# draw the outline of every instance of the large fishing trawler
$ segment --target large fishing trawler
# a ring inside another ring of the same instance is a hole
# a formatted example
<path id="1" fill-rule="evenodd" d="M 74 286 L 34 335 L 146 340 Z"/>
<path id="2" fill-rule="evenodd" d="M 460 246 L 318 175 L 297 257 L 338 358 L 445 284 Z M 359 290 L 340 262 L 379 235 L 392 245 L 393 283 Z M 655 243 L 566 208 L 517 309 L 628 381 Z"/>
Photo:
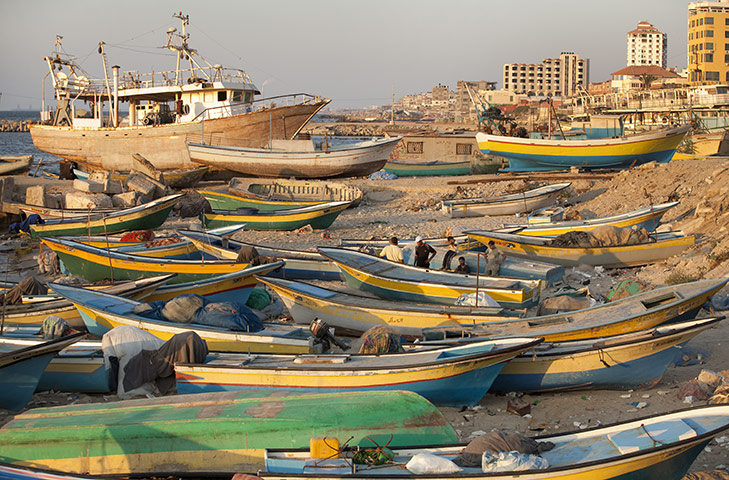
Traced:
<path id="1" fill-rule="evenodd" d="M 296 94 L 253 100 L 260 92 L 244 71 L 210 64 L 188 45 L 189 16 L 181 13 L 173 15 L 182 22 L 182 32 L 172 27 L 167 32 L 166 48 L 176 53 L 176 68 L 171 71 L 142 74 L 135 71 L 120 72 L 120 67 L 112 66 L 110 75 L 102 41 L 98 50 L 103 60 L 104 78 L 93 79 L 80 68 L 70 56 L 61 53 L 61 37 L 57 37 L 55 54 L 45 57 L 57 105 L 53 109 L 45 105 L 45 78 L 43 106 L 41 116 L 45 124 L 31 126 L 30 130 L 34 144 L 40 150 L 91 168 L 122 171 L 129 171 L 134 167 L 133 154 L 140 154 L 161 171 L 195 166 L 188 154 L 185 141 L 196 141 L 211 144 L 260 148 L 274 139 L 291 139 L 330 100 L 307 94 Z M 128 102 L 128 116 L 121 118 L 119 104 Z M 183 62 L 189 62 L 189 67 L 184 68 Z"/>

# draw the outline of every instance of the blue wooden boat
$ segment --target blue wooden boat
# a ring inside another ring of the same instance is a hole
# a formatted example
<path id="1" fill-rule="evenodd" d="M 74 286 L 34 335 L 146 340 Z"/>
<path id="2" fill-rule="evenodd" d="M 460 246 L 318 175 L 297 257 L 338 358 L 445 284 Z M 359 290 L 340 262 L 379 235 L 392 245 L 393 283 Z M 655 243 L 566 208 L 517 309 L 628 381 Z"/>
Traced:
<path id="1" fill-rule="evenodd" d="M 106 393 L 111 391 L 110 378 L 110 371 L 105 368 L 101 343 L 99 340 L 81 340 L 61 350 L 50 362 L 42 374 L 36 387 L 36 391 L 47 391 L 51 390 L 67 392 Z M 0 338 L 0 352 L 4 353 L 38 345 L 45 342 L 37 332 L 38 328 L 21 327 L 8 329 Z"/>
<path id="2" fill-rule="evenodd" d="M 102 480 L 110 477 L 101 477 L 85 475 L 75 475 L 69 474 L 55 470 L 50 470 L 28 467 L 23 467 L 15 466 L 5 463 L 0 463 L 0 480 Z"/>
<path id="3" fill-rule="evenodd" d="M 418 393 L 436 405 L 445 406 L 471 406 L 477 404 L 488 390 L 492 382 L 510 359 L 542 342 L 542 338 L 511 338 L 495 340 L 484 340 L 463 345 L 413 348 L 403 353 L 368 355 L 348 354 L 292 355 L 242 355 L 222 354 L 210 355 L 204 364 L 175 364 L 178 393 L 196 393 L 238 390 L 253 390 L 270 391 L 293 390 L 305 392 L 350 392 L 376 390 L 404 390 Z"/>
<path id="4" fill-rule="evenodd" d="M 627 137 L 579 140 L 543 140 L 490 135 L 480 132 L 475 136 L 482 154 L 506 158 L 509 162 L 509 168 L 505 170 L 517 172 L 569 169 L 573 166 L 584 168 L 626 168 L 632 165 L 650 162 L 668 162 L 690 127 L 684 126 Z"/>
<path id="5" fill-rule="evenodd" d="M 535 440 L 554 442 L 554 448 L 541 452 L 540 456 L 548 462 L 549 467 L 543 470 L 513 471 L 498 473 L 484 473 L 481 466 L 467 467 L 456 473 L 445 474 L 417 475 L 402 467 L 417 453 L 427 453 L 451 460 L 460 454 L 466 445 L 421 448 L 416 446 L 392 449 L 394 456 L 393 463 L 373 466 L 352 463 L 353 449 L 337 452 L 329 459 L 311 459 L 309 449 L 270 449 L 266 451 L 266 471 L 258 474 L 265 480 L 343 480 L 348 478 L 364 480 L 403 478 L 407 479 L 470 480 L 540 480 L 549 479 L 632 480 L 645 479 L 680 480 L 697 457 L 714 437 L 729 428 L 729 405 L 711 405 L 703 407 L 680 410 L 587 429 L 535 437 Z"/>
<path id="6" fill-rule="evenodd" d="M 513 359 L 501 372 L 492 385 L 491 392 L 541 392 L 557 390 L 596 388 L 625 390 L 652 387 L 660 381 L 669 365 L 674 361 L 681 345 L 700 333 L 716 325 L 724 317 L 718 317 L 665 325 L 637 332 L 595 339 L 563 342 L 550 342 L 536 347 L 533 351 Z"/>
<path id="7" fill-rule="evenodd" d="M 284 261 L 283 267 L 272 272 L 267 276 L 290 279 L 323 280 L 336 281 L 345 280 L 340 270 L 333 262 L 314 251 L 301 251 L 271 247 L 226 239 L 209 232 L 197 232 L 184 230 L 177 233 L 189 239 L 199 251 L 221 260 L 234 260 L 238 257 L 241 247 L 253 247 L 262 256 Z"/>
<path id="8" fill-rule="evenodd" d="M 16 411 L 25 407 L 35 391 L 39 380 L 51 359 L 60 351 L 83 337 L 86 333 L 77 333 L 55 340 L 50 341 L 5 353 L 0 354 L 0 392 L 0 408 Z"/>

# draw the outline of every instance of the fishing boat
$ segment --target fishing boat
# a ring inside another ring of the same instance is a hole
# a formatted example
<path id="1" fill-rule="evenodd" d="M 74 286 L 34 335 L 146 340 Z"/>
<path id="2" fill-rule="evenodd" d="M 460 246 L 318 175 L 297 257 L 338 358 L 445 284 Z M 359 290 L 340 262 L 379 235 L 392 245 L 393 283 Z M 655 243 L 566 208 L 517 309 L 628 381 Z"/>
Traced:
<path id="1" fill-rule="evenodd" d="M 392 445 L 414 444 L 419 445 L 456 443 L 457 435 L 444 416 L 431 403 L 414 393 L 397 391 L 313 394 L 291 392 L 287 395 L 267 395 L 256 392 L 225 392 L 34 409 L 29 413 L 17 415 L 0 429 L 0 461 L 22 467 L 53 469 L 71 473 L 135 475 L 150 477 L 214 472 L 254 472 L 263 467 L 264 449 L 269 447 L 308 448 L 311 437 L 337 436 L 346 439 L 352 437 L 350 444 L 357 445 L 368 437 L 383 444 L 392 438 Z"/>
<path id="2" fill-rule="evenodd" d="M 126 231 L 152 229 L 159 227 L 165 222 L 171 210 L 184 194 L 174 194 L 137 206 L 109 213 L 96 213 L 82 217 L 75 217 L 49 220 L 42 224 L 30 225 L 31 234 L 32 238 L 81 235 L 100 235 L 120 233 Z"/>
<path id="3" fill-rule="evenodd" d="M 70 240 L 87 245 L 105 249 L 107 248 L 116 249 L 120 247 L 143 246 L 151 241 L 160 240 L 166 240 L 170 238 L 180 238 L 174 235 L 155 236 L 151 239 L 128 238 L 123 235 L 91 235 L 68 236 L 64 238 Z M 208 230 L 209 233 L 226 237 L 231 235 L 243 229 L 246 225 L 232 225 L 225 228 Z"/>
<path id="4" fill-rule="evenodd" d="M 143 73 L 134 70 L 123 72 L 117 67 L 111 67 L 111 78 L 90 78 L 62 49 L 60 37 L 56 40 L 56 52 L 44 58 L 58 105 L 52 110 L 44 104 L 41 119 L 51 124 L 31 124 L 30 131 L 34 145 L 40 150 L 92 169 L 129 172 L 135 167 L 132 154 L 140 154 L 161 171 L 198 167 L 189 157 L 185 141 L 190 138 L 219 141 L 238 146 L 258 148 L 263 147 L 272 139 L 290 139 L 295 137 L 306 123 L 331 100 L 305 94 L 287 95 L 253 100 L 260 93 L 245 71 L 208 64 L 189 44 L 189 16 L 180 13 L 173 16 L 182 22 L 181 31 L 171 28 L 167 31 L 166 49 L 171 50 L 178 61 L 175 70 Z M 119 115 L 121 102 L 128 102 L 129 117 L 123 118 Z M 103 41 L 99 46 L 104 63 L 103 68 L 108 73 Z M 189 59 L 189 67 L 185 69 L 182 58 Z"/>
<path id="5" fill-rule="evenodd" d="M 271 247 L 232 240 L 228 240 L 208 232 L 198 232 L 182 230 L 177 232 L 189 239 L 197 250 L 218 259 L 225 260 L 236 260 L 242 247 L 254 248 L 260 256 L 278 260 L 284 262 L 283 267 L 270 273 L 269 276 L 291 279 L 310 279 L 337 281 L 344 280 L 340 269 L 332 262 L 314 251 L 301 251 Z"/>
<path id="6" fill-rule="evenodd" d="M 456 473 L 423 475 L 416 475 L 404 467 L 417 453 L 425 453 L 452 460 L 462 452 L 467 445 L 395 448 L 393 462 L 382 465 L 355 464 L 352 460 L 353 449 L 338 452 L 330 458 L 311 458 L 309 449 L 267 449 L 266 454 L 266 471 L 258 474 L 265 480 L 322 479 L 333 480 L 351 478 L 363 480 L 389 478 L 437 478 L 441 480 L 471 479 L 476 480 L 502 480 L 518 478 L 522 480 L 587 478 L 595 480 L 638 478 L 644 479 L 681 480 L 697 456 L 715 436 L 729 428 L 729 405 L 711 405 L 644 417 L 610 425 L 603 425 L 582 430 L 540 436 L 534 439 L 541 442 L 553 442 L 554 448 L 538 453 L 549 464 L 546 469 L 484 473 L 481 464 L 476 467 L 466 467 Z M 370 442 L 370 448 L 377 447 Z"/>
<path id="7" fill-rule="evenodd" d="M 290 390 L 306 392 L 349 392 L 375 390 L 404 390 L 418 393 L 437 406 L 473 406 L 483 398 L 495 378 L 511 358 L 541 343 L 542 338 L 512 338 L 496 340 L 485 340 L 464 345 L 414 349 L 399 353 L 368 355 L 348 354 L 294 355 L 244 355 L 222 354 L 213 355 L 203 364 L 175 364 L 178 393 L 195 393 L 237 390 L 259 390 L 263 391 Z"/>
<path id="8" fill-rule="evenodd" d="M 615 246 L 585 248 L 581 247 L 559 247 L 551 246 L 554 238 L 521 235 L 480 230 L 473 230 L 465 233 L 470 237 L 485 244 L 491 241 L 506 255 L 569 266 L 574 266 L 582 264 L 610 268 L 621 268 L 644 265 L 664 260 L 678 254 L 694 244 L 694 236 L 687 236 L 680 232 L 657 233 L 653 237 L 651 242 L 638 244 Z"/>
<path id="9" fill-rule="evenodd" d="M 361 189 L 355 186 L 328 180 L 324 181 L 288 179 L 274 179 L 266 180 L 237 177 L 231 180 L 228 191 L 232 194 L 248 198 L 257 203 L 250 206 L 261 209 L 266 209 L 265 205 L 267 201 L 278 202 L 320 202 L 347 201 L 351 202 L 350 208 L 358 206 L 364 196 Z M 256 206 L 260 200 L 262 206 Z"/>
<path id="10" fill-rule="evenodd" d="M 688 125 L 674 128 L 625 137 L 581 140 L 549 140 L 509 137 L 477 133 L 476 138 L 482 154 L 506 158 L 509 162 L 509 167 L 505 171 L 518 172 L 560 170 L 576 167 L 593 169 L 600 168 L 624 168 L 649 162 L 668 162 L 690 128 Z"/>
<path id="11" fill-rule="evenodd" d="M 94 477 L 87 475 L 75 475 L 69 474 L 55 470 L 41 469 L 26 467 L 16 467 L 9 464 L 0 462 L 0 479 L 5 480 L 36 480 L 40 479 L 49 480 L 103 480 L 103 477 Z"/>
<path id="12" fill-rule="evenodd" d="M 240 208 L 253 208 L 262 211 L 272 211 L 297 209 L 315 205 L 319 205 L 327 202 L 323 201 L 289 200 L 271 200 L 254 197 L 248 197 L 227 192 L 222 192 L 210 190 L 202 190 L 198 189 L 197 192 L 203 196 L 211 206 L 213 210 L 236 210 Z"/>
<path id="13" fill-rule="evenodd" d="M 316 148 L 311 140 L 276 140 L 271 142 L 269 148 L 252 148 L 187 142 L 190 157 L 192 161 L 254 177 L 295 178 L 308 179 L 365 176 L 381 169 L 388 160 L 390 154 L 400 140 L 400 137 L 394 138 L 375 139 L 336 147 Z"/>
<path id="14" fill-rule="evenodd" d="M 204 228 L 216 228 L 234 224 L 245 224 L 247 230 L 293 230 L 309 225 L 314 229 L 327 229 L 341 213 L 350 206 L 350 202 L 329 202 L 321 204 L 289 210 L 263 211 L 255 209 L 240 209 L 233 211 L 214 211 L 210 213 L 202 212 L 201 217 Z"/>
<path id="15" fill-rule="evenodd" d="M 339 248 L 319 247 L 319 253 L 334 262 L 341 270 L 350 287 L 373 293 L 383 298 L 428 303 L 452 305 L 459 296 L 466 293 L 484 292 L 505 308 L 527 308 L 538 303 L 542 286 L 539 280 L 520 279 L 504 277 L 483 277 L 426 269 L 394 262 L 370 254 Z"/>
<path id="16" fill-rule="evenodd" d="M 18 156 L 0 156 L 0 175 L 14 175 L 23 173 L 29 171 L 33 161 L 33 155 L 22 155 Z"/>
<path id="17" fill-rule="evenodd" d="M 31 215 L 36 214 L 45 220 L 52 219 L 78 219 L 87 220 L 100 214 L 111 214 L 120 211 L 120 208 L 110 208 L 94 206 L 88 209 L 74 209 L 56 208 L 19 203 L 9 202 L 12 204 L 10 208 L 16 209 L 27 217 Z"/>
<path id="18" fill-rule="evenodd" d="M 543 222 L 537 224 L 521 225 L 505 225 L 500 229 L 494 230 L 503 233 L 514 233 L 520 235 L 550 237 L 557 236 L 570 231 L 590 231 L 601 226 L 614 226 L 620 228 L 632 227 L 644 228 L 650 232 L 655 231 L 667 210 L 679 204 L 679 202 L 668 202 L 643 208 L 620 214 L 592 219 L 567 221 Z"/>
<path id="19" fill-rule="evenodd" d="M 488 216 L 511 215 L 518 213 L 528 212 L 551 205 L 560 194 L 569 187 L 572 183 L 560 183 L 541 187 L 524 192 L 493 197 L 446 200 L 442 201 L 442 212 L 452 218 L 457 218 L 481 216 Z"/>
<path id="20" fill-rule="evenodd" d="M 700 333 L 716 325 L 723 317 L 674 323 L 632 333 L 594 339 L 563 342 L 550 342 L 536 347 L 528 354 L 521 355 L 512 360 L 501 372 L 492 386 L 490 392 L 541 392 L 572 389 L 615 389 L 622 390 L 651 388 L 659 382 L 668 367 L 680 352 L 680 347 Z"/>
<path id="21" fill-rule="evenodd" d="M 0 391 L 0 408 L 15 411 L 21 410 L 29 401 L 36 389 L 37 384 L 48 364 L 55 355 L 69 345 L 81 339 L 86 333 L 79 332 L 54 340 L 0 354 L 0 383 L 3 387 Z"/>
<path id="22" fill-rule="evenodd" d="M 101 340 L 81 340 L 66 347 L 53 357 L 41 375 L 35 390 L 36 392 L 52 390 L 66 392 L 104 393 L 111 392 L 110 371 L 105 368 Z M 37 328 L 21 328 L 7 331 L 0 336 L 0 352 L 5 353 L 39 345 L 45 342 L 37 332 Z"/>
<path id="23" fill-rule="evenodd" d="M 375 299 L 324 288 L 307 283 L 259 276 L 260 281 L 268 286 L 281 298 L 295 322 L 308 325 L 316 318 L 320 318 L 340 334 L 359 335 L 372 327 L 385 324 L 406 338 L 438 340 L 483 336 L 492 338 L 509 336 L 530 337 L 542 337 L 552 342 L 604 337 L 653 328 L 663 323 L 692 320 L 705 303 L 727 283 L 727 279 L 706 280 L 659 288 L 614 301 L 581 310 L 534 317 L 522 318 L 494 307 L 447 306 Z"/>
<path id="24" fill-rule="evenodd" d="M 430 161 L 422 162 L 390 159 L 383 168 L 386 172 L 391 173 L 399 177 L 422 176 L 454 176 L 467 175 L 471 173 L 471 160 L 451 162 L 452 161 Z"/>
<path id="25" fill-rule="evenodd" d="M 59 317 L 77 329 L 85 329 L 85 325 L 81 319 L 79 313 L 73 305 L 62 297 L 50 291 L 50 294 L 41 298 L 30 296 L 23 296 L 23 303 L 17 304 L 10 304 L 0 307 L 0 317 L 5 325 L 41 325 L 47 317 L 53 315 Z M 122 282 L 110 285 L 88 286 L 93 289 L 138 300 L 146 299 L 159 288 L 172 279 L 173 275 L 166 274 L 142 279 Z"/>
<path id="26" fill-rule="evenodd" d="M 61 238 L 42 238 L 42 242 L 57 254 L 67 271 L 74 275 L 92 282 L 109 279 L 120 280 L 130 280 L 157 275 L 173 273 L 178 274 L 168 283 L 173 284 L 202 280 L 216 276 L 240 271 L 247 267 L 248 263 L 214 260 L 190 260 L 167 258 L 156 258 L 117 252 L 112 250 L 94 247 Z"/>
<path id="27" fill-rule="evenodd" d="M 257 332 L 236 331 L 223 328 L 191 323 L 175 323 L 161 320 L 157 320 L 134 313 L 134 308 L 142 302 L 81 288 L 54 284 L 54 290 L 74 304 L 79 311 L 90 333 L 100 336 L 117 326 L 124 325 L 134 326 L 150 333 L 165 341 L 169 340 L 175 334 L 192 331 L 205 340 L 210 351 L 268 353 L 318 353 L 322 348 L 306 330 L 284 324 L 266 323 L 264 329 Z"/>

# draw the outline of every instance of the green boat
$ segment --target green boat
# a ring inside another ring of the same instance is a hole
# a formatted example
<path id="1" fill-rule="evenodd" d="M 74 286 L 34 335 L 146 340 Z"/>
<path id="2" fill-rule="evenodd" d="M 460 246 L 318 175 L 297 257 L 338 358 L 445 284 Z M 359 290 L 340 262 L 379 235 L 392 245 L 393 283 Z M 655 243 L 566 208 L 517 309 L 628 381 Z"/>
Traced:
<path id="1" fill-rule="evenodd" d="M 469 160 L 457 162 L 435 161 L 418 162 L 414 161 L 389 160 L 383 168 L 386 172 L 394 174 L 400 177 L 413 176 L 448 176 L 467 175 L 471 173 L 471 165 Z"/>
<path id="2" fill-rule="evenodd" d="M 162 225 L 175 205 L 184 194 L 177 194 L 164 197 L 142 205 L 110 213 L 91 214 L 87 217 L 77 217 L 49 220 L 44 223 L 30 226 L 32 238 L 47 237 L 87 235 L 109 235 L 134 230 L 145 230 L 154 229 Z"/>
<path id="3" fill-rule="evenodd" d="M 274 230 L 291 231 L 309 225 L 314 229 L 326 229 L 332 224 L 339 214 L 349 207 L 350 202 L 342 201 L 340 202 L 330 202 L 289 210 L 267 211 L 255 209 L 240 209 L 232 211 L 214 211 L 210 213 L 201 213 L 201 219 L 205 229 L 218 228 L 235 224 L 245 224 L 245 230 Z"/>
<path id="4" fill-rule="evenodd" d="M 0 461 L 18 466 L 58 470 L 71 473 L 138 475 L 171 475 L 190 472 L 254 472 L 262 468 L 265 448 L 309 448 L 311 438 L 321 437 L 352 438 L 348 445 L 365 444 L 368 438 L 383 446 L 391 440 L 390 446 L 448 444 L 457 443 L 457 435 L 445 418 L 431 403 L 413 392 L 381 391 L 351 393 L 305 394 L 286 392 L 268 396 L 251 391 L 196 394 L 149 399 L 34 409 L 17 416 L 0 429 Z"/>
<path id="5" fill-rule="evenodd" d="M 210 190 L 197 190 L 208 202 L 211 206 L 213 210 L 236 210 L 240 208 L 254 208 L 263 211 L 272 211 L 296 209 L 326 203 L 326 200 L 317 201 L 313 200 L 297 200 L 267 199 L 252 195 L 248 196 Z"/>

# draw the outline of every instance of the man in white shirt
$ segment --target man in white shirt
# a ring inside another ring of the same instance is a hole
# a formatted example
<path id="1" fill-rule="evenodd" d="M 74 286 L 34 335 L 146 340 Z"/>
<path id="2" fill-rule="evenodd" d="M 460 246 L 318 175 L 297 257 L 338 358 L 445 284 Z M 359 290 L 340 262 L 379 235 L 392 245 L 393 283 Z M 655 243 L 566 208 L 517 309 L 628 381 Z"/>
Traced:
<path id="1" fill-rule="evenodd" d="M 398 245 L 398 241 L 397 237 L 392 236 L 390 240 L 390 244 L 383 248 L 379 256 L 395 262 L 403 263 L 403 254 L 401 249 Z"/>

